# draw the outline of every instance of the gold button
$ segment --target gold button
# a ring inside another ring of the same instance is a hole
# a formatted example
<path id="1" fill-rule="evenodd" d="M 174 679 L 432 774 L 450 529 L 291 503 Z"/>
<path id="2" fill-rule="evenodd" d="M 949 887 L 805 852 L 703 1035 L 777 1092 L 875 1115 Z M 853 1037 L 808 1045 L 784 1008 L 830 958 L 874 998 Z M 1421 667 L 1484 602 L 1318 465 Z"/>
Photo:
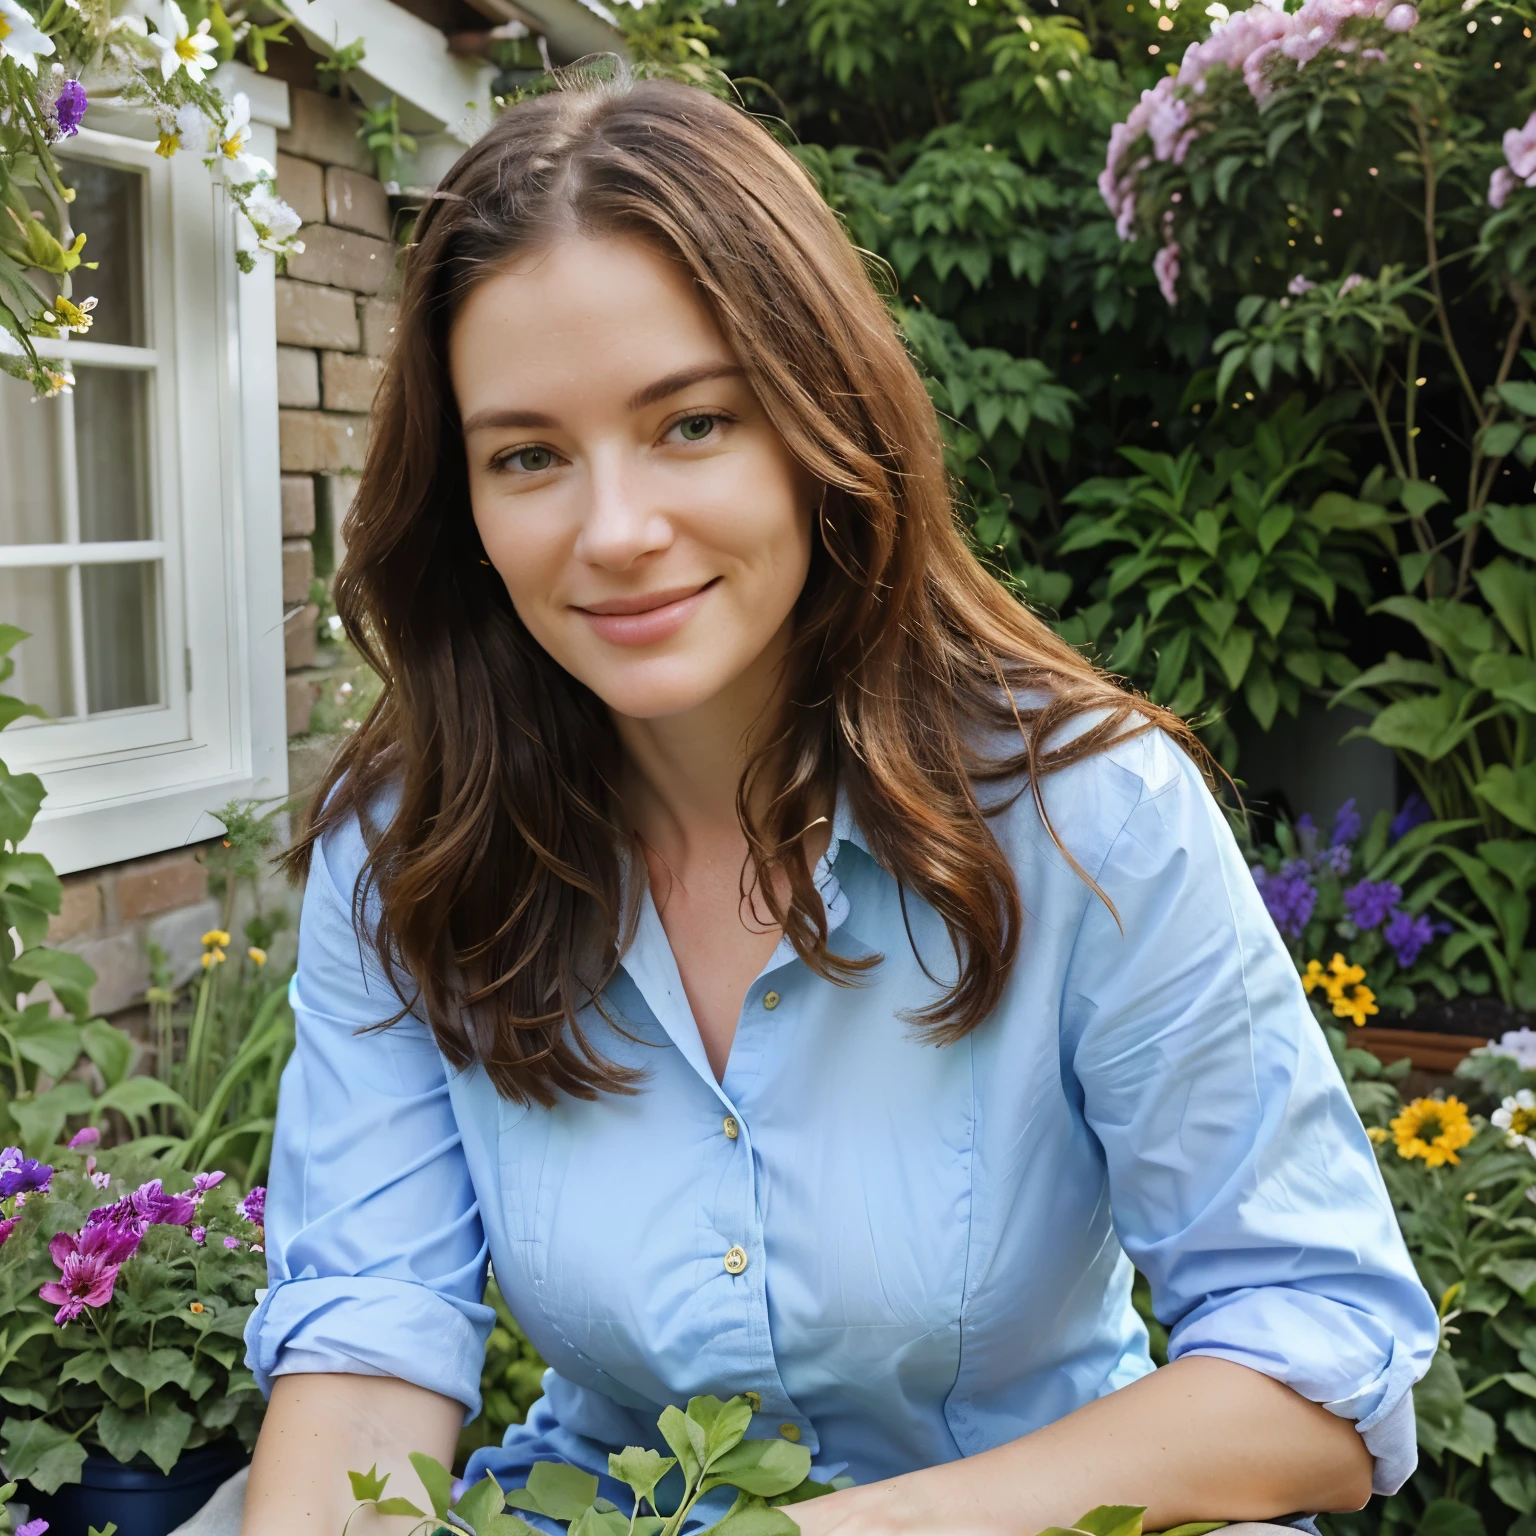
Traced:
<path id="1" fill-rule="evenodd" d="M 801 1431 L 797 1425 L 787 1422 L 779 1425 L 779 1433 L 785 1439 L 791 1442 L 798 1442 L 801 1437 Z"/>
<path id="2" fill-rule="evenodd" d="M 780 1001 L 780 993 L 771 990 L 763 996 L 762 1002 L 765 1009 L 771 1011 L 777 1008 Z"/>
<path id="3" fill-rule="evenodd" d="M 723 1131 L 727 1138 L 734 1140 L 739 1136 L 740 1127 L 735 1117 L 729 1115 L 724 1118 L 723 1125 Z"/>
<path id="4" fill-rule="evenodd" d="M 724 1266 L 727 1272 L 733 1275 L 737 1275 L 743 1272 L 748 1264 L 748 1256 L 745 1250 L 739 1246 L 732 1246 L 724 1256 Z"/>

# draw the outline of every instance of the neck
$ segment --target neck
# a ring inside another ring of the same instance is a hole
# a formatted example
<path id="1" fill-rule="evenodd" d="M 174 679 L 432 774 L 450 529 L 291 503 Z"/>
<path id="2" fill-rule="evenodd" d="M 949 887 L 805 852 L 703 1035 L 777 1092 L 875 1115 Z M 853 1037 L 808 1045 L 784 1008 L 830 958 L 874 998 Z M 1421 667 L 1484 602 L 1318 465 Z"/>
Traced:
<path id="1" fill-rule="evenodd" d="M 623 801 L 631 822 L 644 841 L 671 860 L 685 861 L 690 849 L 725 838 L 740 838 L 735 798 L 747 763 L 764 730 L 771 728 L 785 700 L 783 665 L 789 647 L 790 629 L 788 622 L 751 667 L 718 695 L 681 714 L 655 719 L 639 719 L 614 712 L 614 721 L 626 757 Z"/>

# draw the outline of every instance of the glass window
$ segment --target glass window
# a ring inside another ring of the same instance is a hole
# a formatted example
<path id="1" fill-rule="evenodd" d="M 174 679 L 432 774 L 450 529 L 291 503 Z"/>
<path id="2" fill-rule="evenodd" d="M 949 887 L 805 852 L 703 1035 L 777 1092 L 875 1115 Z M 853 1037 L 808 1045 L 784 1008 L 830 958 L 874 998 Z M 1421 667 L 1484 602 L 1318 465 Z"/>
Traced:
<path id="1" fill-rule="evenodd" d="M 73 393 L 38 401 L 23 382 L 0 374 L 0 459 L 12 471 L 0 480 L 0 617 L 29 631 L 32 638 L 16 649 L 16 690 L 58 720 L 154 706 L 164 702 L 162 551 L 156 540 L 152 484 L 154 363 L 140 351 L 152 343 L 146 327 L 143 176 L 134 170 L 72 158 L 63 167 L 77 194 L 71 217 L 90 234 L 86 256 L 101 261 L 96 273 L 81 267 L 72 275 L 72 299 L 97 298 L 92 328 L 61 348 L 77 380 Z M 91 559 L 88 548 L 105 544 L 120 546 Z"/>

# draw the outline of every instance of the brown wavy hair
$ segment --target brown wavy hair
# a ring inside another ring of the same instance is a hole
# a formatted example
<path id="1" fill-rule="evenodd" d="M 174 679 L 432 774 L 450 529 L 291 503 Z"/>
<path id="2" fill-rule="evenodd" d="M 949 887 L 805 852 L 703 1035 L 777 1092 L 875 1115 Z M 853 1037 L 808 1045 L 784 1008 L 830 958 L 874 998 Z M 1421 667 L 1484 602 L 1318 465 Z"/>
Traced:
<path id="1" fill-rule="evenodd" d="M 334 598 L 348 637 L 382 679 L 381 696 L 329 768 L 288 868 L 303 875 L 317 839 L 356 814 L 371 850 L 352 902 L 360 925 L 369 886 L 378 894 L 371 939 L 400 997 L 427 1020 L 450 1063 L 481 1062 L 502 1096 L 524 1102 L 628 1089 L 636 1077 L 604 1057 L 577 1018 L 614 976 L 629 929 L 621 875 L 630 840 L 613 787 L 620 747 L 606 707 L 530 638 L 482 550 L 471 514 L 462 431 L 448 372 L 448 333 L 468 292 L 520 251 L 567 235 L 640 237 L 687 267 L 788 449 L 826 489 L 810 572 L 797 606 L 783 717 L 765 725 L 736 797 L 750 852 L 742 880 L 815 973 L 848 984 L 868 965 L 835 955 L 801 837 L 843 787 L 877 861 L 943 918 L 956 952 L 958 979 L 914 1020 L 944 1044 L 979 1026 L 996 1006 L 1020 947 L 1021 895 L 988 819 L 1028 787 L 1039 805 L 1043 777 L 1156 725 L 1199 754 L 1183 723 L 1103 675 L 1004 590 L 971 553 L 959 529 L 933 405 L 863 261 L 797 161 L 748 115 L 696 88 L 609 77 L 583 76 L 512 108 L 456 163 L 422 214 L 405 265 L 397 331 L 375 408 L 365 470 L 348 518 Z M 385 826 L 368 816 L 385 791 L 399 796 Z"/>

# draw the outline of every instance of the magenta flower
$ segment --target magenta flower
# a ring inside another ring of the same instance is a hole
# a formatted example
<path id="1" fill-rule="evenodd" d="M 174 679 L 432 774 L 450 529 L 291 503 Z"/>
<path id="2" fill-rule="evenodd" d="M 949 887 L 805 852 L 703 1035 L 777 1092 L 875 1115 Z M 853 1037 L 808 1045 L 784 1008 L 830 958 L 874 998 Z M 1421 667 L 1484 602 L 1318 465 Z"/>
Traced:
<path id="1" fill-rule="evenodd" d="M 1359 273 L 1351 273 L 1344 279 L 1339 288 L 1338 296 L 1343 297 L 1366 282 L 1365 277 Z"/>
<path id="2" fill-rule="evenodd" d="M 14 1218 L 0 1219 L 0 1247 L 2 1247 L 15 1228 L 16 1222 Z"/>
<path id="3" fill-rule="evenodd" d="M 45 1519 L 39 1518 L 24 1523 L 16 1528 L 15 1536 L 42 1536 L 50 1529 L 49 1522 Z"/>
<path id="4" fill-rule="evenodd" d="M 223 1238 L 222 1245 L 226 1250 L 235 1250 L 239 1248 L 239 1239 L 231 1235 Z"/>
<path id="5" fill-rule="evenodd" d="M 1509 195 L 1520 183 L 1507 166 L 1499 166 L 1492 172 L 1487 197 L 1488 204 L 1497 211 L 1504 207 Z"/>
<path id="6" fill-rule="evenodd" d="M 70 1149 L 78 1149 L 85 1146 L 96 1145 L 100 1140 L 100 1132 L 97 1128 L 89 1126 L 80 1130 L 71 1138 L 67 1144 Z"/>
<path id="7" fill-rule="evenodd" d="M 43 1192 L 48 1190 L 53 1167 L 25 1157 L 18 1147 L 0 1148 L 0 1199 L 35 1190 Z"/>
<path id="8" fill-rule="evenodd" d="M 58 1233 L 49 1243 L 49 1252 L 61 1272 L 60 1280 L 43 1284 L 38 1293 L 41 1299 L 58 1306 L 54 1321 L 61 1326 L 78 1317 L 86 1306 L 99 1307 L 111 1302 L 119 1268 L 137 1251 L 139 1234 L 105 1223 L 86 1226 L 79 1234 Z"/>
<path id="9" fill-rule="evenodd" d="M 240 1214 L 257 1227 L 264 1226 L 264 1217 L 266 1190 L 265 1186 L 254 1186 L 238 1207 Z"/>
<path id="10" fill-rule="evenodd" d="M 1389 32 L 1400 34 L 1405 33 L 1417 25 L 1419 18 L 1418 10 L 1411 4 L 1396 4 L 1388 11 L 1383 24 Z"/>
<path id="11" fill-rule="evenodd" d="M 146 1225 L 187 1225 L 195 1214 L 196 1202 L 192 1193 L 167 1194 L 163 1189 L 161 1180 L 157 1178 L 149 1181 L 131 1194 L 128 1199 L 136 1216 Z"/>
<path id="12" fill-rule="evenodd" d="M 77 132 L 89 104 L 85 88 L 76 80 L 66 80 L 55 103 L 55 113 L 61 138 L 73 137 Z"/>
<path id="13" fill-rule="evenodd" d="M 1536 177 L 1536 112 L 1533 112 L 1521 129 L 1508 129 L 1503 136 L 1502 146 L 1511 171 L 1515 177 L 1529 185 L 1532 177 Z"/>
<path id="14" fill-rule="evenodd" d="M 204 1244 L 207 1234 L 206 1228 L 202 1226 L 193 1226 L 190 1230 L 190 1235 L 194 1243 L 200 1245 Z"/>
<path id="15" fill-rule="evenodd" d="M 1299 273 L 1292 277 L 1287 285 L 1287 293 L 1292 296 L 1300 296 L 1316 288 L 1316 283 L 1310 280 L 1303 275 Z"/>

